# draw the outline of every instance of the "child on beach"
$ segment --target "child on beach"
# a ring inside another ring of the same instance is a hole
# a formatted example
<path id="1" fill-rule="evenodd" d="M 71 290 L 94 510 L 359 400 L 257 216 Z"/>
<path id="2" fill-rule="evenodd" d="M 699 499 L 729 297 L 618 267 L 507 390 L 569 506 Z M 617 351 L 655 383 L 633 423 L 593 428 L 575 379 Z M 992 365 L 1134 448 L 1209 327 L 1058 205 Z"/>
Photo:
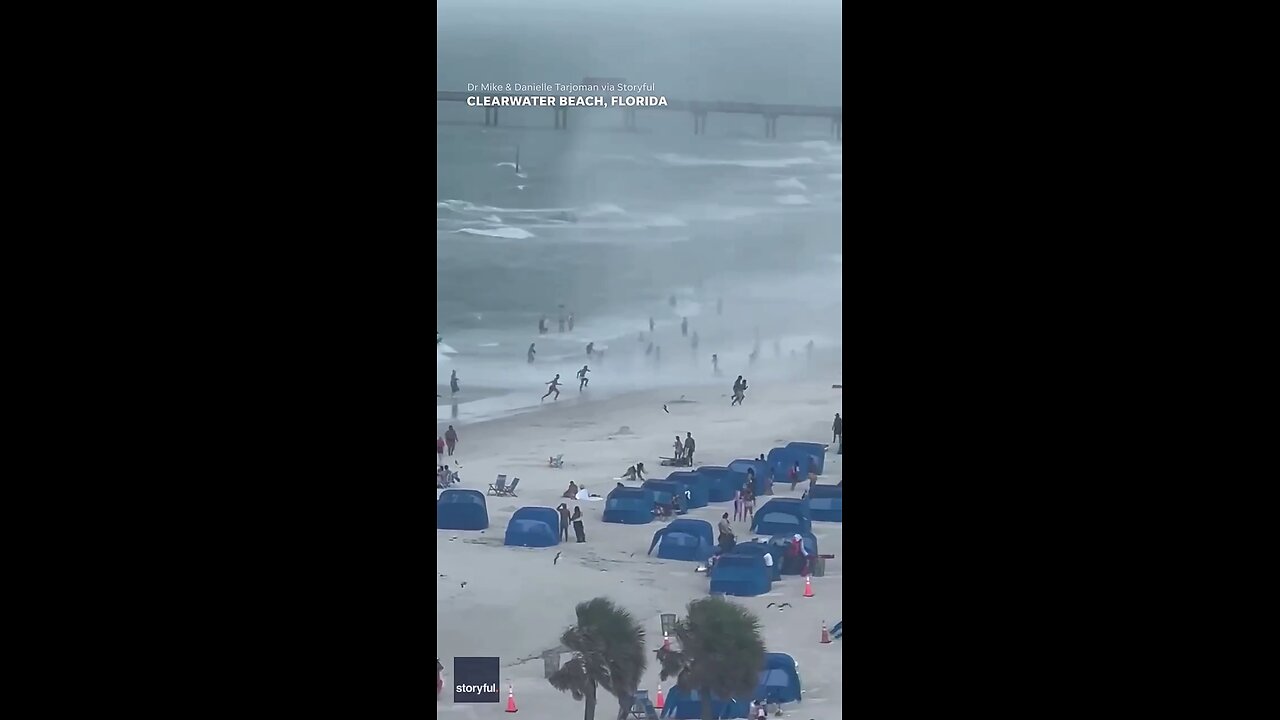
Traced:
<path id="1" fill-rule="evenodd" d="M 735 491 L 733 503 L 734 503 L 734 522 L 743 519 L 744 497 L 743 499 L 744 490 Z"/>
<path id="2" fill-rule="evenodd" d="M 560 375 L 556 374 L 552 381 L 548 381 L 548 391 L 544 395 L 540 401 L 546 399 L 546 397 L 551 396 L 553 392 L 555 396 L 552 400 L 558 400 L 559 393 L 558 386 L 559 388 Z"/>

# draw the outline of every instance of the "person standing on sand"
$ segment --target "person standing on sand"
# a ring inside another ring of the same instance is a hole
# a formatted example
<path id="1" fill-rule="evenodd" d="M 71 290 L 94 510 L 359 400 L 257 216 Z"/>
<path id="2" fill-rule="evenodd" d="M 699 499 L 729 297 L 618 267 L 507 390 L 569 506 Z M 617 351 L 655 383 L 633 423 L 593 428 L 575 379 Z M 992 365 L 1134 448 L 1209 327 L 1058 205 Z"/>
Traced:
<path id="1" fill-rule="evenodd" d="M 690 433 L 687 432 L 684 444 L 684 452 L 689 462 L 689 465 L 692 467 L 694 463 L 694 458 L 695 442 Z"/>
<path id="2" fill-rule="evenodd" d="M 835 418 L 832 426 L 833 434 L 833 439 L 832 443 L 835 444 L 840 441 L 842 434 L 842 419 L 839 413 L 835 413 Z"/>
<path id="3" fill-rule="evenodd" d="M 748 485 L 744 490 L 743 520 L 746 521 L 753 517 L 755 502 L 755 494 L 753 485 Z"/>
<path id="4" fill-rule="evenodd" d="M 549 381 L 547 393 L 542 396 L 540 402 L 553 393 L 556 396 L 552 400 L 558 400 L 559 393 L 558 386 L 559 388 L 560 375 L 556 374 L 552 381 Z"/>
<path id="5" fill-rule="evenodd" d="M 575 506 L 571 520 L 573 524 L 574 530 L 576 537 L 576 542 L 581 543 L 586 543 L 581 510 L 579 506 Z"/>
<path id="6" fill-rule="evenodd" d="M 449 456 L 453 456 L 456 445 L 458 441 L 458 436 L 453 426 L 449 425 L 445 434 L 445 439 Z"/>
<path id="7" fill-rule="evenodd" d="M 734 493 L 733 505 L 734 507 L 734 515 L 733 519 L 735 522 L 743 519 L 743 507 L 744 503 L 743 496 L 744 490 L 739 490 Z"/>
<path id="8" fill-rule="evenodd" d="M 568 315 L 568 329 L 571 333 L 573 330 L 575 321 L 573 312 Z"/>
<path id="9" fill-rule="evenodd" d="M 450 386 L 451 390 L 451 394 L 456 395 L 460 390 L 456 369 L 451 372 Z"/>
<path id="10" fill-rule="evenodd" d="M 560 540 L 567 542 L 570 525 L 570 513 L 566 504 L 562 503 L 556 508 L 559 515 L 560 521 Z"/>
<path id="11" fill-rule="evenodd" d="M 684 448 L 682 441 L 677 434 L 673 445 L 675 453 L 674 458 L 676 460 L 682 460 Z"/>
<path id="12" fill-rule="evenodd" d="M 723 552 L 726 552 L 736 544 L 733 531 L 730 523 L 728 513 L 724 513 L 721 520 L 718 524 L 718 529 L 719 533 L 718 542 Z"/>
<path id="13" fill-rule="evenodd" d="M 438 459 L 438 465 L 444 464 L 445 442 L 444 438 L 438 436 L 436 444 Z"/>
<path id="14" fill-rule="evenodd" d="M 530 365 L 534 362 L 534 358 L 536 354 L 535 343 L 531 343 L 528 349 L 527 354 L 527 361 Z"/>

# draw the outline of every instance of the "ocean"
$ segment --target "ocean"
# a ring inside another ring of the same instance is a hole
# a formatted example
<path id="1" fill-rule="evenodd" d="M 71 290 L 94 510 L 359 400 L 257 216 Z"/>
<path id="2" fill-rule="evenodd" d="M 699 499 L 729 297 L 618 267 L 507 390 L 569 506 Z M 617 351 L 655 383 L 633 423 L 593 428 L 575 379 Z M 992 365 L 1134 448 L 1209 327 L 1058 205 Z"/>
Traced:
<path id="1" fill-rule="evenodd" d="M 547 380 L 559 372 L 567 395 L 578 396 L 574 372 L 589 363 L 593 397 L 649 387 L 731 382 L 736 375 L 780 380 L 805 372 L 810 352 L 827 359 L 841 347 L 843 146 L 831 136 L 829 119 L 779 118 L 777 139 L 766 139 L 760 116 L 709 114 L 705 134 L 694 135 L 691 114 L 659 109 L 638 109 L 636 130 L 625 130 L 621 109 L 570 108 L 568 130 L 554 130 L 552 108 L 501 108 L 497 127 L 483 125 L 484 109 L 438 102 L 436 227 L 437 243 L 437 386 L 445 385 L 455 369 L 463 389 L 456 405 L 438 407 L 438 419 L 478 419 L 536 404 Z M 466 82 L 578 81 L 593 71 L 556 70 L 605 62 L 576 62 L 513 31 L 504 41 L 493 40 L 503 56 L 522 43 L 547 56 L 527 59 L 519 75 L 492 58 L 478 60 L 464 31 L 440 50 L 439 90 L 465 90 Z M 650 77 L 627 73 L 628 82 L 654 82 L 656 93 L 686 99 L 841 104 L 840 99 L 811 86 L 762 73 L 752 85 L 738 67 L 721 82 L 677 80 L 666 56 Z M 469 54 L 481 66 L 463 73 L 454 59 Z M 697 351 L 679 328 L 683 319 L 700 338 Z M 559 331 L 559 316 L 574 314 L 574 330 Z M 711 375 L 711 353 L 718 354 L 724 378 Z M 589 341 L 606 356 L 588 359 L 585 348 Z M 529 343 L 536 343 L 536 362 L 525 362 Z M 541 336 L 536 326 L 545 315 L 551 332 Z M 638 23 L 631 34 L 645 36 L 645 23 Z M 484 32 L 501 36 L 500 26 L 488 25 Z"/>

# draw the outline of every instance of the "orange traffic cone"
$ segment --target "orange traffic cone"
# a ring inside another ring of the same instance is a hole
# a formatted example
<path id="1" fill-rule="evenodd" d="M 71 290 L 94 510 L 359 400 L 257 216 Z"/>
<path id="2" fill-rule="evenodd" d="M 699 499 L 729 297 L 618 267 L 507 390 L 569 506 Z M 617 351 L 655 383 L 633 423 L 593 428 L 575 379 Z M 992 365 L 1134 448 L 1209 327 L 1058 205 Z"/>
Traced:
<path id="1" fill-rule="evenodd" d="M 822 624 L 820 644 L 827 644 L 831 643 L 829 632 L 826 625 L 824 620 Z"/>
<path id="2" fill-rule="evenodd" d="M 661 683 L 659 682 L 657 691 L 656 700 L 654 707 L 655 709 L 660 710 L 664 708 L 664 699 L 663 694 L 661 688 Z"/>
<path id="3" fill-rule="evenodd" d="M 668 634 L 664 632 L 664 640 L 663 649 L 670 650 L 670 640 Z"/>
<path id="4" fill-rule="evenodd" d="M 803 597 L 808 598 L 814 597 L 814 595 L 811 584 L 810 577 L 806 575 L 805 582 L 805 588 Z"/>
<path id="5" fill-rule="evenodd" d="M 513 687 L 509 683 L 509 694 L 507 706 L 505 712 L 508 713 L 514 713 L 518 712 L 514 697 Z"/>

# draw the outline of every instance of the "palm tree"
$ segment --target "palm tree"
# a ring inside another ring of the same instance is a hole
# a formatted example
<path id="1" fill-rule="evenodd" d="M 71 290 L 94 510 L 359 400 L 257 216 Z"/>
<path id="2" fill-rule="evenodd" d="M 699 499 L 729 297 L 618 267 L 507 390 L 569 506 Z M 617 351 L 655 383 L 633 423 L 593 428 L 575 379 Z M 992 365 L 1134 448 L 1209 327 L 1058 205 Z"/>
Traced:
<path id="1" fill-rule="evenodd" d="M 741 606 L 714 596 L 689 603 L 687 617 L 675 624 L 674 634 L 682 650 L 658 649 L 657 656 L 662 668 L 661 678 L 677 677 L 676 686 L 686 692 L 696 690 L 700 697 L 703 720 L 713 720 L 712 697 L 723 699 L 748 696 L 755 691 L 764 662 L 765 647 L 759 633 L 760 623 L 756 616 Z"/>
<path id="2" fill-rule="evenodd" d="M 618 720 L 623 720 L 629 712 L 647 663 L 644 648 L 644 630 L 630 613 L 605 598 L 596 598 L 576 606 L 577 625 L 565 629 L 560 641 L 574 656 L 547 680 L 556 689 L 570 693 L 575 700 L 585 700 L 584 720 L 594 720 L 597 686 L 618 697 L 619 706 Z"/>

